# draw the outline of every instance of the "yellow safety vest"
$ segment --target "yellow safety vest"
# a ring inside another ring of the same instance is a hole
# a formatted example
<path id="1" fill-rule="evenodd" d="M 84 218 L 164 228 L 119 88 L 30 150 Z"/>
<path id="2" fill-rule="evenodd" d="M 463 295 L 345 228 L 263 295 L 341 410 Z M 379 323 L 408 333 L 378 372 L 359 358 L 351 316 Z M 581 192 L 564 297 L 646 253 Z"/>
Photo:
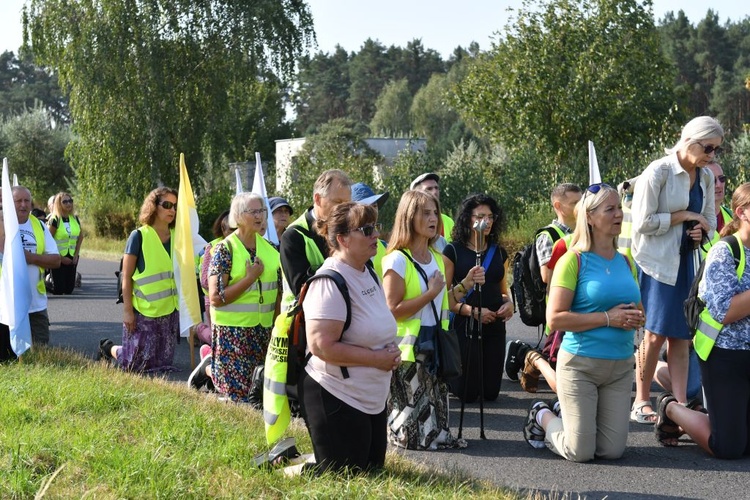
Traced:
<path id="1" fill-rule="evenodd" d="M 76 217 L 71 215 L 69 218 L 70 235 L 64 227 L 64 223 L 62 217 L 58 217 L 58 226 L 54 236 L 60 255 L 74 257 L 76 246 L 81 230 L 81 228 Z"/>
<path id="2" fill-rule="evenodd" d="M 419 314 L 415 317 L 397 320 L 397 337 L 401 354 L 402 361 L 415 362 L 415 353 L 414 346 L 417 340 L 421 324 Z M 408 300 L 423 295 L 421 287 L 422 278 L 417 271 L 415 266 L 407 259 L 404 279 L 405 283 L 405 291 L 404 300 Z M 443 295 L 441 310 L 441 327 L 447 331 L 449 327 L 449 315 L 447 290 Z M 430 251 L 437 263 L 440 272 L 445 276 L 445 266 L 441 255 L 430 247 Z M 411 257 L 411 252 L 405 248 L 401 250 L 406 253 Z"/>
<path id="3" fill-rule="evenodd" d="M 693 341 L 694 347 L 697 354 L 702 360 L 706 361 L 715 344 L 716 340 L 724 325 L 716 320 L 711 316 L 707 307 L 704 308 L 699 317 L 699 323 L 694 336 Z M 738 233 L 734 233 L 734 237 L 738 239 L 740 254 L 737 269 L 737 275 L 739 281 L 742 277 L 745 266 L 745 254 L 744 247 Z"/>
<path id="4" fill-rule="evenodd" d="M 381 281 L 383 277 L 382 262 L 383 257 L 386 255 L 386 247 L 382 241 L 378 240 L 377 251 L 376 255 L 371 259 L 373 263 L 373 267 L 376 273 L 380 277 Z"/>
<path id="5" fill-rule="evenodd" d="M 260 235 L 256 234 L 256 246 L 257 256 L 263 264 L 263 271 L 258 279 L 233 302 L 219 307 L 211 306 L 210 311 L 212 322 L 218 325 L 241 327 L 253 327 L 259 324 L 264 327 L 270 327 L 273 323 L 273 319 L 278 291 L 278 271 L 280 264 L 278 251 Z M 232 262 L 228 286 L 233 284 L 244 278 L 246 273 L 246 263 L 250 258 L 250 254 L 236 234 L 232 233 L 222 242 L 228 246 L 232 256 Z"/>
<path id="6" fill-rule="evenodd" d="M 713 232 L 713 236 L 710 241 L 706 244 L 701 246 L 701 254 L 703 258 L 705 258 L 709 249 L 717 243 L 721 238 L 718 230 Z M 721 206 L 720 209 L 720 214 L 722 217 L 725 225 L 729 224 L 733 220 L 733 216 L 731 212 L 727 207 Z"/>
<path id="7" fill-rule="evenodd" d="M 284 313 L 277 316 L 267 351 L 264 368 L 263 399 L 263 413 L 267 443 L 271 445 L 280 439 L 284 434 L 291 420 L 291 414 L 286 387 L 287 370 L 289 347 L 288 333 L 295 315 Z"/>
<path id="8" fill-rule="evenodd" d="M 43 225 L 39 219 L 32 215 L 28 215 L 31 222 L 32 229 L 36 243 L 36 253 L 39 255 L 43 255 L 45 248 L 45 238 Z M 45 295 L 46 293 L 46 289 L 44 281 L 44 276 L 45 270 L 39 266 L 39 273 L 38 280 L 36 284 L 36 289 L 40 294 Z"/>
<path id="9" fill-rule="evenodd" d="M 143 316 L 155 318 L 165 316 L 171 313 L 179 307 L 178 296 L 173 271 L 173 264 L 172 259 L 165 249 L 156 231 L 150 226 L 144 226 L 138 229 L 142 236 L 142 250 L 145 265 L 143 271 L 139 272 L 137 267 L 133 275 L 133 306 Z M 174 238 L 174 230 L 171 230 L 170 244 L 173 252 Z"/>
<path id="10" fill-rule="evenodd" d="M 306 211 L 302 215 L 288 226 L 287 230 L 292 229 L 297 230 L 303 237 L 305 244 L 305 254 L 312 271 L 314 272 L 321 267 L 325 260 L 325 258 L 321 253 L 315 241 L 307 235 L 312 230 L 308 225 L 306 218 Z M 283 268 L 282 270 L 282 281 L 283 285 L 282 306 L 282 311 L 288 311 L 293 307 L 296 295 L 291 289 L 286 279 L 283 275 Z"/>
<path id="11" fill-rule="evenodd" d="M 441 214 L 441 218 L 442 220 L 444 237 L 448 243 L 452 242 L 452 238 L 451 236 L 452 230 L 454 226 L 454 222 L 452 218 L 445 214 Z"/>

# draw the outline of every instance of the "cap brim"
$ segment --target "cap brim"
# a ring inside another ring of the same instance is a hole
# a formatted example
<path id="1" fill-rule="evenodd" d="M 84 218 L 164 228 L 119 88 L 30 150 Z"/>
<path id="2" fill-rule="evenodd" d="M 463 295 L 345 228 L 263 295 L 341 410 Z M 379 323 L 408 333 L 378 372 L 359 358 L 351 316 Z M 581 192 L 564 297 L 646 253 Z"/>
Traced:
<path id="1" fill-rule="evenodd" d="M 386 192 L 381 194 L 377 194 L 357 201 L 359 203 L 365 205 L 370 205 L 377 204 L 378 208 L 382 207 L 389 197 L 389 193 Z"/>

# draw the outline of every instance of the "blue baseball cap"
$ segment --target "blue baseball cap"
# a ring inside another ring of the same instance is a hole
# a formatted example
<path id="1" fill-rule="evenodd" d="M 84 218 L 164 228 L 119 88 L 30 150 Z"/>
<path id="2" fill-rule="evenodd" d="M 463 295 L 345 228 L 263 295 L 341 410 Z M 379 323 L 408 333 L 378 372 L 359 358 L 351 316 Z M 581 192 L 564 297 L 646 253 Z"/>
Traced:
<path id="1" fill-rule="evenodd" d="M 370 187 L 363 183 L 357 183 L 351 186 L 351 200 L 366 205 L 370 205 L 377 204 L 378 209 L 382 207 L 389 197 L 389 193 L 387 192 L 380 194 L 375 194 L 373 190 Z"/>

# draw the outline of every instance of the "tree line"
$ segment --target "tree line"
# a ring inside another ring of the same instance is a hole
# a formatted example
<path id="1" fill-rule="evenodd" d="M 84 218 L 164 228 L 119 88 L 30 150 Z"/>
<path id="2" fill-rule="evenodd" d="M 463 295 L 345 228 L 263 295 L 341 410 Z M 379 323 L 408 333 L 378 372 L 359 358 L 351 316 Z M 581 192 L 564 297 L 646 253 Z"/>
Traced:
<path id="1" fill-rule="evenodd" d="M 725 170 L 737 183 L 746 179 L 743 167 L 750 159 L 750 18 L 719 23 L 719 13 L 711 10 L 694 26 L 680 10 L 655 22 L 650 6 L 633 0 L 532 0 L 509 15 L 490 48 L 482 51 L 477 43 L 457 48 L 445 59 L 416 39 L 399 48 L 368 39 L 357 51 L 309 52 L 315 33 L 308 5 L 297 0 L 263 3 L 248 0 L 210 0 L 206 5 L 162 0 L 146 3 L 115 1 L 97 5 L 56 0 L 31 0 L 24 11 L 24 46 L 19 57 L 7 52 L 0 57 L 0 155 L 10 155 L 12 167 L 40 180 L 34 189 L 44 196 L 63 188 L 85 194 L 81 206 L 104 213 L 133 209 L 155 184 L 177 184 L 177 156 L 184 151 L 199 204 L 207 213 L 222 209 L 232 193 L 228 163 L 251 160 L 256 150 L 272 164 L 275 139 L 304 136 L 310 138 L 298 162 L 297 176 L 285 192 L 301 209 L 316 173 L 338 165 L 378 189 L 405 190 L 412 176 L 427 170 L 441 172 L 446 204 L 455 203 L 471 189 L 488 191 L 504 203 L 511 219 L 545 204 L 550 187 L 561 180 L 587 183 L 586 140 L 594 140 L 604 177 L 612 182 L 636 174 L 676 140 L 680 126 L 696 115 L 716 115 L 727 129 Z M 366 136 L 427 138 L 426 152 L 402 154 L 387 170 L 372 169 L 385 161 L 358 144 Z M 30 130 L 42 130 L 48 139 L 33 144 Z M 284 116 L 290 105 L 295 116 Z"/>

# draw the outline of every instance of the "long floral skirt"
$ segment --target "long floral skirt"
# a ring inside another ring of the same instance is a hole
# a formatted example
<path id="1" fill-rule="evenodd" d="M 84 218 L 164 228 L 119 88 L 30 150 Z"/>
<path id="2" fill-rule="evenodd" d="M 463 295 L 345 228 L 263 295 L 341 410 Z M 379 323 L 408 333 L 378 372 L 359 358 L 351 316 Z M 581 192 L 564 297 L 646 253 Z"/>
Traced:
<path id="1" fill-rule="evenodd" d="M 176 371 L 177 369 L 173 364 L 175 350 L 179 332 L 179 311 L 176 310 L 167 315 L 155 318 L 147 317 L 135 311 L 136 326 L 134 332 L 128 332 L 123 325 L 122 347 L 119 351 L 117 359 L 119 365 L 123 370 L 143 373 Z"/>
<path id="2" fill-rule="evenodd" d="M 416 450 L 432 450 L 449 447 L 466 447 L 466 441 L 454 438 L 449 429 L 449 411 L 448 386 L 428 371 L 427 367 L 432 355 L 418 354 L 414 363 L 403 362 L 392 377 L 388 406 L 388 436 L 391 443 L 399 447 Z"/>
<path id="3" fill-rule="evenodd" d="M 271 328 L 258 325 L 254 327 L 233 327 L 214 324 L 210 325 L 212 330 L 212 377 L 217 390 L 237 402 L 249 402 L 253 372 L 256 366 L 263 365 L 271 335 Z"/>

